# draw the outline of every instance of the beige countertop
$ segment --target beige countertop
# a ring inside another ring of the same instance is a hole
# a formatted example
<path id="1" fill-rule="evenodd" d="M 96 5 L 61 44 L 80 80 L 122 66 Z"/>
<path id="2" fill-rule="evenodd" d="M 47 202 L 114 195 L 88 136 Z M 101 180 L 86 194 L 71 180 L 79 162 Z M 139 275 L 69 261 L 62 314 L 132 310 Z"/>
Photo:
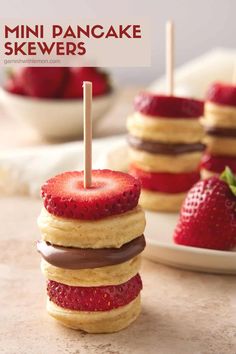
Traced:
<path id="1" fill-rule="evenodd" d="M 149 262 L 144 260 L 141 274 L 143 278 L 144 288 L 142 294 L 142 314 L 134 324 L 124 331 L 109 335 L 89 335 L 62 327 L 47 315 L 45 308 L 46 293 L 45 288 L 45 281 L 39 269 L 40 258 L 35 249 L 35 242 L 40 236 L 36 224 L 36 218 L 40 211 L 41 201 L 17 197 L 17 198 L 0 198 L 1 221 L 0 234 L 0 268 L 1 272 L 0 281 L 0 354 L 135 354 L 236 354 L 236 284 L 234 276 L 214 275 L 184 271 Z"/>

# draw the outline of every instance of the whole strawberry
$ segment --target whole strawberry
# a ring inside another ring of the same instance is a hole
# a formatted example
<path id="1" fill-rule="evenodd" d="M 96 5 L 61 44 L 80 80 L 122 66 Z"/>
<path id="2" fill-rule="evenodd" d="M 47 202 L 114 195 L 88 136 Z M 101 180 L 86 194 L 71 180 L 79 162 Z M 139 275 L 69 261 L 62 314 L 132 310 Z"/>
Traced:
<path id="1" fill-rule="evenodd" d="M 68 72 L 68 68 L 62 67 L 25 67 L 15 72 L 15 81 L 19 86 L 23 88 L 26 95 L 33 97 L 42 98 L 55 98 L 59 97 L 63 88 Z"/>
<path id="2" fill-rule="evenodd" d="M 7 91 L 13 94 L 20 95 L 25 95 L 25 93 L 24 88 L 17 84 L 19 83 L 15 82 L 14 78 L 9 78 L 6 82 L 4 88 Z"/>
<path id="3" fill-rule="evenodd" d="M 83 90 L 82 86 L 84 81 L 91 81 L 93 84 L 93 96 L 99 96 L 105 94 L 109 91 L 110 87 L 107 73 L 101 71 L 96 68 L 90 67 L 81 67 L 79 68 L 70 68 L 69 77 L 65 86 L 63 97 L 66 98 L 83 98 Z"/>
<path id="4" fill-rule="evenodd" d="M 103 169 L 105 170 L 92 170 L 93 187 L 89 189 L 84 189 L 83 182 L 84 171 L 64 172 L 50 179 L 43 185 L 41 190 L 45 208 L 50 213 L 56 216 L 68 218 L 87 220 L 94 220 L 126 212 L 136 207 L 138 203 L 141 186 L 139 180 L 125 173 Z"/>
<path id="5" fill-rule="evenodd" d="M 181 209 L 179 221 L 174 232 L 174 239 L 175 243 L 188 246 L 212 249 L 221 250 L 230 250 L 236 246 L 236 179 L 229 168 L 227 167 L 220 178 L 215 176 L 197 183 L 193 187 L 188 193 Z"/>

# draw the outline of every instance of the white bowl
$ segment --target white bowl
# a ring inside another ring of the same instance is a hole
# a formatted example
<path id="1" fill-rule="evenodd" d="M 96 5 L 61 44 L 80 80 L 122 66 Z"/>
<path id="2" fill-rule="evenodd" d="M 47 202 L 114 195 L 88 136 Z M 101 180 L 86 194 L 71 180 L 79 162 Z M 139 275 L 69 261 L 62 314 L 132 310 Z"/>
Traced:
<path id="1" fill-rule="evenodd" d="M 5 108 L 11 116 L 26 123 L 32 127 L 42 136 L 47 139 L 60 139 L 77 137 L 82 134 L 83 128 L 83 103 L 82 99 L 40 99 L 12 94 L 0 87 L 0 99 Z M 92 112 L 93 122 L 97 122 L 110 107 L 114 100 L 115 93 L 114 92 L 93 98 Z"/>

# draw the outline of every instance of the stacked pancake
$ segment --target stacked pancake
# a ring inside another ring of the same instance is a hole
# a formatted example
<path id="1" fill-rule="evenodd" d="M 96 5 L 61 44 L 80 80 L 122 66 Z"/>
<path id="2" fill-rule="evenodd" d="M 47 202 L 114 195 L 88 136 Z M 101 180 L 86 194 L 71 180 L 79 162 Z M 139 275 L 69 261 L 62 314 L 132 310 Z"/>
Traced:
<path id="1" fill-rule="evenodd" d="M 143 207 L 150 210 L 171 212 L 178 211 L 185 197 L 186 193 L 200 177 L 199 166 L 202 152 L 204 148 L 201 142 L 203 131 L 199 119 L 203 114 L 203 102 L 197 100 L 172 96 L 156 95 L 144 92 L 138 95 L 135 99 L 134 103 L 135 113 L 128 117 L 127 126 L 129 133 L 128 139 L 130 156 L 130 173 L 140 179 L 142 187 L 140 202 Z"/>
<path id="2" fill-rule="evenodd" d="M 236 173 L 236 86 L 234 85 L 219 83 L 214 83 L 208 90 L 205 106 L 205 114 L 203 119 L 201 120 L 205 131 L 204 143 L 206 144 L 206 152 L 202 158 L 201 169 L 201 174 L 204 179 L 214 174 L 219 174 L 224 171 L 226 166 L 230 167 L 233 172 Z"/>
<path id="3" fill-rule="evenodd" d="M 88 189 L 83 189 L 83 172 L 66 172 L 48 180 L 42 187 L 42 194 L 44 206 L 38 220 L 38 224 L 42 235 L 42 241 L 38 242 L 37 247 L 42 257 L 41 269 L 47 280 L 47 292 L 48 296 L 47 309 L 48 313 L 67 327 L 83 330 L 92 333 L 105 333 L 118 331 L 126 327 L 137 318 L 140 312 L 140 292 L 142 288 L 142 282 L 138 273 L 140 266 L 140 254 L 145 246 L 145 240 L 143 234 L 145 226 L 145 218 L 144 213 L 138 203 L 141 185 L 137 179 L 125 173 L 106 170 L 93 170 L 92 175 L 92 187 Z"/>

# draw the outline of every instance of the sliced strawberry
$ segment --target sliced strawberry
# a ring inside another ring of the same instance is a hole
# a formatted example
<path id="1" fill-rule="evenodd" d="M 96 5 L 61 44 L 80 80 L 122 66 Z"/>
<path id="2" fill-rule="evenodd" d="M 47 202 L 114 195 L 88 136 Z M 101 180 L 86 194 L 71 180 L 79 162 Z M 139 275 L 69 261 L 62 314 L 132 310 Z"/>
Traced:
<path id="1" fill-rule="evenodd" d="M 189 191 L 181 209 L 179 221 L 174 232 L 174 241 L 178 244 L 189 246 L 220 250 L 230 250 L 236 246 L 236 179 L 228 168 L 227 168 L 221 178 L 215 176 L 199 182 Z"/>
<path id="2" fill-rule="evenodd" d="M 134 107 L 136 111 L 137 111 L 155 118 L 155 117 L 176 118 L 197 118 L 203 115 L 204 102 L 193 99 L 162 95 L 157 95 L 150 93 L 146 92 L 142 92 L 135 97 L 134 103 Z"/>
<path id="3" fill-rule="evenodd" d="M 108 79 L 108 75 L 104 72 L 92 67 L 83 67 L 79 68 L 71 68 L 69 78 L 65 87 L 63 95 L 64 98 L 82 98 L 83 94 L 83 90 L 82 86 L 84 81 L 91 81 L 93 84 L 93 96 L 97 96 L 105 94 L 110 90 L 109 80 Z"/>
<path id="4" fill-rule="evenodd" d="M 52 301 L 58 306 L 72 310 L 83 311 L 108 311 L 126 305 L 136 298 L 142 289 L 142 282 L 138 273 L 137 275 L 121 285 L 111 286 L 89 287 L 80 287 L 70 286 L 49 280 L 47 286 L 47 292 L 50 299 Z"/>
<path id="5" fill-rule="evenodd" d="M 140 193 L 140 182 L 133 177 L 125 173 L 108 170 L 92 170 L 92 187 L 88 189 L 84 189 L 83 182 L 83 171 L 65 172 L 50 179 L 43 185 L 41 190 L 44 201 L 44 205 L 48 212 L 54 215 L 68 218 L 81 219 L 98 219 L 117 214 L 120 214 L 132 209 L 137 205 Z"/>
<path id="6" fill-rule="evenodd" d="M 222 105 L 235 106 L 236 106 L 236 85 L 233 85 L 221 83 L 215 83 L 210 86 L 206 96 L 206 100 L 215 103 Z"/>
<path id="7" fill-rule="evenodd" d="M 236 157 L 224 156 L 214 156 L 210 154 L 206 153 L 202 156 L 201 164 L 201 168 L 214 172 L 218 173 L 222 173 L 224 170 L 227 165 L 235 174 L 236 172 Z"/>
<path id="8" fill-rule="evenodd" d="M 200 178 L 200 172 L 196 171 L 185 173 L 168 173 L 160 172 L 162 173 L 150 172 L 144 171 L 138 168 L 134 165 L 130 165 L 130 173 L 137 178 L 139 178 L 142 186 L 145 189 L 156 191 L 164 193 L 168 193 L 172 194 L 185 192 L 189 190 Z"/>
<path id="9" fill-rule="evenodd" d="M 28 96 L 40 98 L 57 98 L 60 94 L 66 78 L 68 72 L 68 68 L 60 67 L 24 67 L 15 72 L 15 77 L 14 75 L 15 80 L 19 86 L 23 88 L 25 92 Z"/>

